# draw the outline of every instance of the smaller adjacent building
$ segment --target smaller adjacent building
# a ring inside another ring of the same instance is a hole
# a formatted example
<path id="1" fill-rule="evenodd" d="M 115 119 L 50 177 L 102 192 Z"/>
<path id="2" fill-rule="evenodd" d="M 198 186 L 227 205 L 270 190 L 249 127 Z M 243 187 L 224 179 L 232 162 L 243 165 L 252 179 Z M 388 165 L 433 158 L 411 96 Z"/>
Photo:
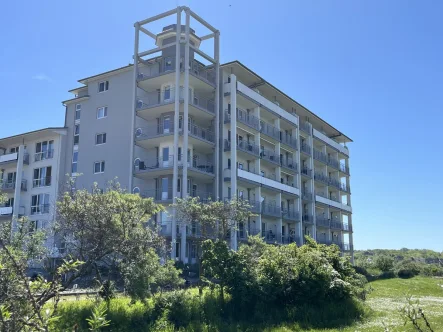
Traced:
<path id="1" fill-rule="evenodd" d="M 64 126 L 38 130 L 0 139 L 0 179 L 1 191 L 7 195 L 7 201 L 0 206 L 0 222 L 11 222 L 19 217 L 26 216 L 31 220 L 35 229 L 47 228 L 53 223 L 56 210 L 56 203 L 60 188 L 66 182 L 62 160 L 66 157 L 64 147 L 67 130 Z M 48 237 L 47 244 L 49 248 L 54 247 L 53 235 Z"/>

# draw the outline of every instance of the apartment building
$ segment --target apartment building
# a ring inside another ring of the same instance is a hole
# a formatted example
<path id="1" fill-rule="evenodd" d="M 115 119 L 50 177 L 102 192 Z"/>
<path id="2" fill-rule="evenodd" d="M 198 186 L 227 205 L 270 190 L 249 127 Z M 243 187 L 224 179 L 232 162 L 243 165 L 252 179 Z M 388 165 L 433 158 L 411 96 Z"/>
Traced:
<path id="1" fill-rule="evenodd" d="M 233 250 L 250 235 L 260 234 L 268 243 L 285 244 L 293 242 L 301 245 L 306 234 L 325 244 L 336 243 L 346 254 L 353 254 L 349 153 L 347 145 L 351 139 L 238 61 L 219 64 L 219 31 L 185 6 L 135 23 L 134 64 L 79 80 L 82 86 L 72 90 L 74 97 L 63 102 L 66 107 L 66 157 L 63 161 L 65 170 L 77 176 L 76 188 L 89 188 L 94 181 L 104 188 L 107 182 L 116 178 L 123 187 L 144 197 L 152 197 L 168 209 L 154 218 L 171 244 L 171 257 L 192 263 L 196 257 L 196 246 L 194 241 L 199 235 L 199 225 L 184 227 L 175 217 L 173 209 L 169 206 L 178 197 L 198 197 L 202 200 L 238 197 L 249 201 L 253 211 L 257 216 L 238 226 L 238 232 L 231 232 L 230 242 Z M 176 23 L 167 25 L 159 32 L 148 31 L 149 24 L 167 17 L 176 19 Z M 153 49 L 140 49 L 140 45 L 147 45 L 145 39 L 152 40 Z M 213 46 L 202 48 L 202 44 L 210 41 Z M 199 33 L 192 28 L 199 25 Z"/>
<path id="2" fill-rule="evenodd" d="M 0 139 L 0 175 L 1 191 L 7 195 L 8 200 L 0 208 L 0 222 L 11 222 L 19 217 L 26 216 L 32 221 L 36 230 L 48 227 L 54 220 L 56 208 L 55 203 L 65 180 L 62 162 L 66 157 L 64 147 L 66 138 L 67 128 L 59 127 L 57 128 L 47 128 Z M 53 248 L 53 238 L 51 235 L 47 241 L 47 247 Z"/>

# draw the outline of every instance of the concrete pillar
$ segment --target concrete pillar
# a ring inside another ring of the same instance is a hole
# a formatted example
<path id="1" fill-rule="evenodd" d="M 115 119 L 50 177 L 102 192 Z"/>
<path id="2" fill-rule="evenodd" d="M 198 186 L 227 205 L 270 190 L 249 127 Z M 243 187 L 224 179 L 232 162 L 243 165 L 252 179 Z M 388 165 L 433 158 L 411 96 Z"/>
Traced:
<path id="1" fill-rule="evenodd" d="M 177 184 L 178 180 L 178 157 L 179 135 L 179 121 L 180 99 L 180 78 L 181 74 L 180 69 L 180 60 L 181 56 L 180 51 L 181 22 L 181 9 L 177 9 L 177 14 L 176 48 L 175 69 L 176 67 L 175 76 L 175 92 L 174 115 L 174 136 L 173 159 L 173 182 L 172 186 L 173 190 L 173 201 L 175 204 L 177 195 L 178 188 Z M 175 247 L 177 239 L 176 228 L 177 221 L 175 208 L 173 208 L 172 226 L 171 241 L 172 246 L 171 255 L 171 259 L 175 259 L 176 252 Z M 182 183 L 181 190 L 183 193 L 183 188 L 186 188 L 186 183 Z"/>
<path id="2" fill-rule="evenodd" d="M 189 130 L 188 126 L 189 112 L 189 65 L 190 59 L 189 52 L 190 16 L 190 8 L 185 8 L 186 21 L 185 30 L 185 45 L 184 52 L 185 50 L 184 65 L 184 90 L 183 94 L 184 98 L 183 126 L 183 158 L 182 156 L 183 164 L 183 184 L 186 186 L 184 192 L 184 197 L 187 198 L 188 162 L 188 140 Z M 186 263 L 186 225 L 182 225 L 181 230 L 181 260 Z"/>
<path id="3" fill-rule="evenodd" d="M 22 143 L 19 147 L 17 163 L 16 174 L 15 186 L 14 197 L 13 214 L 11 224 L 11 236 L 14 231 L 15 231 L 17 224 L 18 216 L 19 218 L 20 206 L 21 186 L 23 171 L 23 167 L 24 153 L 25 153 L 23 144 Z"/>
<path id="4" fill-rule="evenodd" d="M 236 195 L 237 191 L 237 155 L 236 142 L 237 136 L 236 125 L 237 119 L 236 114 L 237 104 L 236 100 L 237 92 L 236 76 L 234 74 L 230 74 L 230 80 L 231 84 L 230 88 L 231 108 L 231 120 L 230 124 L 231 138 L 230 154 L 231 162 L 231 191 L 232 195 Z M 231 249 L 237 250 L 237 246 L 236 225 L 231 228 L 231 237 L 230 241 Z"/>

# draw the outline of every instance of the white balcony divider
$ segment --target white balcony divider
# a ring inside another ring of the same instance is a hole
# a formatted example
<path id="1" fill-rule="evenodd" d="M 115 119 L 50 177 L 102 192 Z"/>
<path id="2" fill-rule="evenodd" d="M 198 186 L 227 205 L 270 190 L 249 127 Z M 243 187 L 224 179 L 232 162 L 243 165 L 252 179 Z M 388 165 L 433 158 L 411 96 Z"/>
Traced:
<path id="1" fill-rule="evenodd" d="M 319 131 L 315 129 L 313 129 L 313 135 L 321 140 L 327 144 L 333 147 L 342 153 L 348 156 L 349 156 L 349 151 L 342 145 L 336 142 L 325 135 Z"/>
<path id="2" fill-rule="evenodd" d="M 352 212 L 352 207 L 342 203 L 334 201 L 335 200 L 328 199 L 319 195 L 316 195 L 316 201 L 324 204 L 328 205 L 344 210 L 348 212 Z"/>

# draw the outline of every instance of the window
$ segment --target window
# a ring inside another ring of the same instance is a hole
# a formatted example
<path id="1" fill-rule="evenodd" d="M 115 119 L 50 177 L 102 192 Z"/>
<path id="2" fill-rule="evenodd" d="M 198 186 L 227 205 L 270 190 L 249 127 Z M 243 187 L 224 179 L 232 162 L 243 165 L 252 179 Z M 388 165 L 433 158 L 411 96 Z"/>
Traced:
<path id="1" fill-rule="evenodd" d="M 41 229 L 42 223 L 42 221 L 36 220 L 33 221 L 31 221 L 30 224 L 29 232 L 32 233 L 35 231 L 37 231 L 39 228 L 39 224 Z"/>
<path id="2" fill-rule="evenodd" d="M 76 104 L 75 109 L 75 120 L 80 120 L 81 114 L 81 104 Z"/>
<path id="3" fill-rule="evenodd" d="M 99 94 L 101 92 L 107 91 L 109 88 L 109 81 L 103 81 L 98 83 L 98 90 Z"/>
<path id="4" fill-rule="evenodd" d="M 80 126 L 78 123 L 76 126 L 75 124 L 74 131 L 74 145 L 78 145 L 79 143 Z"/>
<path id="5" fill-rule="evenodd" d="M 18 153 L 19 151 L 19 147 L 12 147 L 14 148 L 10 148 L 10 153 Z"/>
<path id="6" fill-rule="evenodd" d="M 182 148 L 180 147 L 178 147 L 178 161 L 181 161 L 181 156 Z"/>
<path id="7" fill-rule="evenodd" d="M 228 169 L 232 168 L 231 167 L 231 160 L 232 159 L 228 158 Z"/>
<path id="8" fill-rule="evenodd" d="M 100 107 L 98 108 L 97 109 L 97 119 L 101 119 L 107 117 L 107 111 L 108 107 Z"/>
<path id="9" fill-rule="evenodd" d="M 165 116 L 163 120 L 163 133 L 165 133 L 165 134 L 170 132 L 171 126 L 171 121 L 170 116 Z"/>
<path id="10" fill-rule="evenodd" d="M 243 170 L 243 164 L 242 163 L 238 163 L 238 169 Z"/>
<path id="11" fill-rule="evenodd" d="M 169 86 L 165 86 L 164 93 L 164 100 L 170 100 L 171 98 L 171 87 Z"/>
<path id="12" fill-rule="evenodd" d="M 101 134 L 96 134 L 96 138 L 95 143 L 97 145 L 105 144 L 106 142 L 106 133 L 99 133 Z"/>
<path id="13" fill-rule="evenodd" d="M 48 141 L 45 141 L 36 143 L 35 161 L 38 161 L 53 158 L 53 154 L 54 150 L 53 151 L 54 141 L 52 140 Z"/>
<path id="14" fill-rule="evenodd" d="M 94 163 L 94 173 L 96 174 L 100 173 L 104 173 L 105 169 L 105 161 L 99 161 Z"/>
<path id="15" fill-rule="evenodd" d="M 39 187 L 50 186 L 51 184 L 52 166 L 47 166 L 49 167 L 38 168 L 34 169 L 33 178 L 33 187 Z"/>
<path id="16" fill-rule="evenodd" d="M 16 179 L 16 172 L 11 172 L 13 173 L 8 173 L 7 175 L 7 179 L 6 184 L 9 188 L 11 186 L 13 187 L 15 183 Z"/>
<path id="17" fill-rule="evenodd" d="M 260 172 L 262 177 L 265 177 L 265 173 L 266 172 L 262 171 Z"/>
<path id="18" fill-rule="evenodd" d="M 169 71 L 173 69 L 172 57 L 171 59 L 171 57 L 167 57 L 166 59 L 165 57 L 164 63 L 165 71 Z"/>
<path id="19" fill-rule="evenodd" d="M 31 199 L 31 214 L 38 214 L 49 213 L 49 194 L 40 194 L 38 195 L 33 195 Z"/>
<path id="20" fill-rule="evenodd" d="M 132 192 L 134 193 L 132 194 L 139 194 L 140 192 L 140 188 L 138 187 L 134 187 Z"/>
<path id="21" fill-rule="evenodd" d="M 191 258 L 195 259 L 197 254 L 197 248 L 196 244 L 192 244 L 191 247 Z"/>
<path id="22" fill-rule="evenodd" d="M 5 205 L 5 207 L 13 207 L 14 205 L 14 198 L 8 198 L 10 199 L 6 200 Z"/>
<path id="23" fill-rule="evenodd" d="M 76 151 L 73 153 L 72 164 L 72 173 L 77 173 L 78 159 L 78 151 Z"/>
<path id="24" fill-rule="evenodd" d="M 266 223 L 262 223 L 262 237 L 265 237 L 266 235 Z"/>
<path id="25" fill-rule="evenodd" d="M 179 192 L 180 194 L 181 190 L 181 180 L 179 177 L 177 180 L 177 192 Z"/>

